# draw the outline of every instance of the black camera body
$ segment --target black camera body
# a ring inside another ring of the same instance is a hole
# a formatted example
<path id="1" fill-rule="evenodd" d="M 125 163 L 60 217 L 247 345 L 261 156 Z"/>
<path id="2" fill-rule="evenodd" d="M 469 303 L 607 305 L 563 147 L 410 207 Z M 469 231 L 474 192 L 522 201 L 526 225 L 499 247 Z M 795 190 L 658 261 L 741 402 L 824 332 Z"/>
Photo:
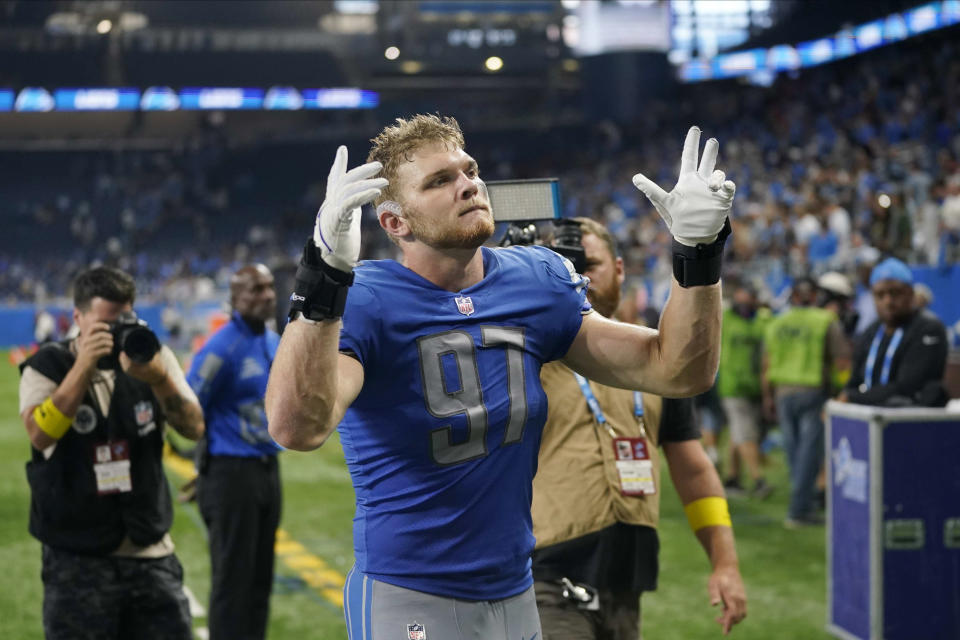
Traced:
<path id="1" fill-rule="evenodd" d="M 587 268 L 585 250 L 582 244 L 582 227 L 577 221 L 565 218 L 560 218 L 553 221 L 554 227 L 553 243 L 549 247 L 572 262 L 578 274 L 583 274 Z"/>
<path id="2" fill-rule="evenodd" d="M 113 336 L 114 342 L 113 352 L 109 355 L 101 358 L 98 363 L 98 369 L 119 369 L 119 356 L 122 351 L 134 362 L 142 364 L 149 362 L 160 349 L 160 343 L 155 334 L 144 320 L 138 318 L 134 311 L 122 312 L 119 317 L 110 326 L 110 332 Z"/>
<path id="3" fill-rule="evenodd" d="M 553 223 L 553 242 L 545 245 L 571 261 L 578 273 L 583 273 L 586 268 L 585 250 L 582 245 L 582 230 L 580 224 L 573 220 L 561 217 L 559 187 L 557 178 L 493 181 L 484 184 L 491 204 L 495 221 L 509 223 L 499 246 L 507 246 L 543 244 L 536 223 L 549 220 Z"/>
<path id="4" fill-rule="evenodd" d="M 559 218 L 552 221 L 553 225 L 553 237 L 551 242 L 544 243 L 535 224 L 531 223 L 526 225 L 516 222 L 510 222 L 505 234 L 500 243 L 502 247 L 512 246 L 541 245 L 546 246 L 567 259 L 573 264 L 576 271 L 582 274 L 586 268 L 586 259 L 585 250 L 582 244 L 582 229 L 579 223 L 574 220 L 565 218 Z"/>

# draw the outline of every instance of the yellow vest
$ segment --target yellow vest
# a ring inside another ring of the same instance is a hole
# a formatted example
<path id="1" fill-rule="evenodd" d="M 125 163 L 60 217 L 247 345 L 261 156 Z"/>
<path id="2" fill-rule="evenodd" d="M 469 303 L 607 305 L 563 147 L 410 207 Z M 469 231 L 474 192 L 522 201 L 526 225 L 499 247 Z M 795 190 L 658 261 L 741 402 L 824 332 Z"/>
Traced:
<path id="1" fill-rule="evenodd" d="M 532 516 L 537 548 L 544 547 L 580 537 L 607 527 L 617 522 L 654 527 L 658 525 L 660 486 L 660 458 L 658 448 L 662 399 L 657 396 L 643 393 L 644 423 L 649 441 L 656 494 L 640 497 L 622 495 L 611 436 L 606 428 L 599 426 L 591 413 L 572 371 L 560 362 L 551 362 L 541 368 L 541 381 L 549 401 L 549 408 L 539 453 L 539 467 L 533 482 Z M 590 382 L 591 387 L 606 418 L 618 437 L 639 437 L 640 430 L 634 415 L 633 392 Z"/>
<path id="2" fill-rule="evenodd" d="M 824 359 L 827 333 L 830 326 L 836 319 L 834 312 L 814 307 L 795 307 L 774 319 L 766 328 L 765 347 L 769 360 L 767 375 L 770 382 L 776 385 L 819 387 L 824 385 Z"/>

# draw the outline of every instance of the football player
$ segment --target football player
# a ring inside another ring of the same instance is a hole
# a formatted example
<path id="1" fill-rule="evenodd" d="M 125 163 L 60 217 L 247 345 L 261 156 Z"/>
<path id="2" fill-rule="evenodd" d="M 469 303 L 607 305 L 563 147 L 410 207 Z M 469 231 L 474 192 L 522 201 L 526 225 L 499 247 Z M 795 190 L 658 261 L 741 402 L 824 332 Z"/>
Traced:
<path id="1" fill-rule="evenodd" d="M 347 149 L 340 146 L 329 175 L 326 195 L 301 261 L 291 305 L 292 321 L 285 331 L 270 376 L 266 398 L 269 432 L 282 446 L 300 450 L 317 449 L 337 428 L 356 492 L 354 528 L 355 565 L 345 585 L 345 612 L 350 640 L 402 637 L 426 640 L 539 638 L 541 634 L 532 586 L 530 555 L 534 545 L 530 513 L 531 485 L 547 406 L 539 375 L 541 364 L 560 358 L 574 370 L 600 383 L 675 397 L 696 395 L 713 385 L 719 354 L 721 303 L 719 271 L 735 187 L 715 165 L 719 143 L 710 138 L 698 166 L 700 129 L 691 127 L 684 144 L 679 181 L 669 194 L 639 173 L 632 181 L 652 202 L 673 233 L 675 280 L 658 331 L 615 322 L 590 312 L 585 281 L 561 256 L 539 245 L 495 250 L 481 246 L 494 232 L 493 214 L 474 159 L 468 154 L 456 120 L 420 114 L 385 128 L 374 140 L 367 164 L 347 171 Z M 375 201 L 381 227 L 400 248 L 403 260 L 359 261 L 361 204 Z"/>

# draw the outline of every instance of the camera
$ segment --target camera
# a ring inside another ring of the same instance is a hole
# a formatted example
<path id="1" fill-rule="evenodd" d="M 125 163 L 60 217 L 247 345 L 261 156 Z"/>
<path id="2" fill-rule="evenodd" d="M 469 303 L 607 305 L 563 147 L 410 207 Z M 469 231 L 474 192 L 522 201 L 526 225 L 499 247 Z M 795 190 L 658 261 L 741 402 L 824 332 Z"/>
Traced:
<path id="1" fill-rule="evenodd" d="M 109 355 L 101 358 L 98 362 L 98 369 L 114 369 L 119 368 L 119 356 L 122 351 L 134 362 L 143 364 L 149 362 L 160 349 L 160 343 L 155 334 L 144 320 L 138 318 L 134 311 L 123 312 L 110 326 L 110 332 L 113 336 L 114 342 L 113 352 Z"/>
<path id="2" fill-rule="evenodd" d="M 574 220 L 561 218 L 554 220 L 554 237 L 551 249 L 570 260 L 577 272 L 582 274 L 586 269 L 586 259 L 585 250 L 582 244 L 582 229 L 579 223 Z"/>
<path id="3" fill-rule="evenodd" d="M 529 180 L 511 180 L 487 182 L 486 187 L 495 221 L 509 223 L 499 246 L 543 244 L 536 223 L 545 220 L 553 221 L 553 242 L 546 245 L 572 262 L 578 274 L 586 270 L 586 257 L 582 242 L 582 231 L 579 222 L 561 217 L 558 181 L 554 178 Z"/>

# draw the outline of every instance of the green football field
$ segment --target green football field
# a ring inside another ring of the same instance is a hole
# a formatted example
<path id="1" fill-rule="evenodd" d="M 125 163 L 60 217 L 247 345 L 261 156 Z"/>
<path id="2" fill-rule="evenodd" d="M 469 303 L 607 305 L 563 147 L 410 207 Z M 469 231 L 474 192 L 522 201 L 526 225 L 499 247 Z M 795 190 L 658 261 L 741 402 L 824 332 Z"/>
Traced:
<path id="1" fill-rule="evenodd" d="M 333 437 L 319 452 L 283 454 L 284 507 L 269 630 L 271 639 L 341 639 L 346 637 L 340 604 L 342 578 L 352 565 L 351 522 L 353 511 L 353 494 L 338 441 Z M 765 503 L 732 498 L 731 507 L 743 575 L 747 586 L 749 617 L 730 634 L 744 640 L 813 640 L 825 638 L 825 545 L 823 528 L 787 532 L 781 525 L 786 506 L 786 478 L 781 456 L 774 455 L 768 475 L 778 490 Z M 42 638 L 39 543 L 27 533 L 29 497 L 23 466 L 29 455 L 29 442 L 17 415 L 17 372 L 0 353 L 0 541 L 0 639 Z M 660 589 L 643 597 L 644 640 L 717 638 L 721 636 L 705 592 L 709 565 L 696 540 L 688 528 L 680 504 L 665 471 L 663 481 Z M 172 534 L 185 570 L 185 584 L 205 609 L 209 587 L 209 571 L 204 528 L 195 504 L 177 504 Z M 167 469 L 174 490 L 183 482 L 184 465 L 173 463 Z M 204 615 L 196 615 L 194 625 L 201 638 L 207 624 Z"/>

